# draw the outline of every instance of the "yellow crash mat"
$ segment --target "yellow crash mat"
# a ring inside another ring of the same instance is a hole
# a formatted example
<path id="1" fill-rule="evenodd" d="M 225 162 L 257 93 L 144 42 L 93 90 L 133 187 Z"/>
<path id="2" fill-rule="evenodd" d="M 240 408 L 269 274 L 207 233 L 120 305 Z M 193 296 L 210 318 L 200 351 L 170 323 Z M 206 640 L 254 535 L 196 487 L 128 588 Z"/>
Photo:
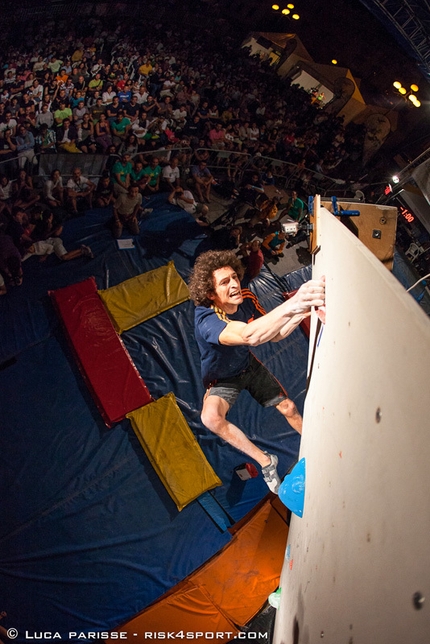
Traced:
<path id="1" fill-rule="evenodd" d="M 148 404 L 132 412 L 127 415 L 138 438 L 145 452 L 163 484 L 177 506 L 179 511 L 203 493 L 223 484 L 208 462 L 177 404 L 173 393 L 169 393 L 156 401 Z"/>
<path id="2" fill-rule="evenodd" d="M 178 273 L 172 260 L 166 265 L 139 275 L 110 288 L 98 292 L 112 319 L 116 332 L 121 333 L 189 299 L 189 293 L 187 285 Z"/>

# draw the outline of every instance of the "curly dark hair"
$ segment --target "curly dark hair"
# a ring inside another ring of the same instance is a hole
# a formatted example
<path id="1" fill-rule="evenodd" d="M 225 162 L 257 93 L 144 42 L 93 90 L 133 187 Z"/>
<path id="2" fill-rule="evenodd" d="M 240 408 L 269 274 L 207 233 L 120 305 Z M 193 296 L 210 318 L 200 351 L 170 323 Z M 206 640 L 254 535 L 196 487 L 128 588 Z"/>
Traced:
<path id="1" fill-rule="evenodd" d="M 208 298 L 208 293 L 214 293 L 213 273 L 218 269 L 230 266 L 237 274 L 241 280 L 244 273 L 243 265 L 233 252 L 229 251 L 207 251 L 199 256 L 196 261 L 189 281 L 189 289 L 191 298 L 196 306 L 203 306 L 210 307 L 213 301 Z"/>

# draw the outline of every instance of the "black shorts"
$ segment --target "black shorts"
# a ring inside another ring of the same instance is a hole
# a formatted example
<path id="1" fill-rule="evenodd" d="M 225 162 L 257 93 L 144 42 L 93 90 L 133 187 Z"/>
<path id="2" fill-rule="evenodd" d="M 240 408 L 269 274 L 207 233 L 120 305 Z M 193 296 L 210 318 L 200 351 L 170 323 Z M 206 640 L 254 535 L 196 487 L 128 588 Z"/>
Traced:
<path id="1" fill-rule="evenodd" d="M 277 405 L 289 396 L 278 381 L 265 366 L 250 353 L 250 362 L 248 367 L 238 375 L 228 378 L 217 380 L 215 384 L 211 385 L 208 390 L 207 395 L 216 395 L 227 401 L 231 407 L 236 402 L 237 398 L 242 390 L 247 390 L 256 401 L 264 407 L 269 407 Z"/>

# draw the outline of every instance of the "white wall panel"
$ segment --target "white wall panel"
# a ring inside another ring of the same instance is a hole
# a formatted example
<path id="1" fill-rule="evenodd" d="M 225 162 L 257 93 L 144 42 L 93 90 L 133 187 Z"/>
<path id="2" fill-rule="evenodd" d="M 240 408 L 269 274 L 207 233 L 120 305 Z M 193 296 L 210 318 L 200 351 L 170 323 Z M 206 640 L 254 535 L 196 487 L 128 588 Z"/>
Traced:
<path id="1" fill-rule="evenodd" d="M 314 644 L 318 642 L 337 644 L 429 644 L 430 637 L 430 321 L 413 299 L 374 255 L 323 207 L 317 216 L 317 244 L 322 248 L 315 256 L 313 276 L 326 275 L 327 318 L 317 347 L 315 339 L 317 320 L 313 317 L 309 364 L 309 387 L 305 405 L 304 424 L 300 457 L 306 457 L 306 486 L 303 519 L 293 515 L 281 580 L 281 606 L 277 614 L 274 644 Z M 414 606 L 413 597 L 419 591 L 425 598 L 419 611 Z"/>

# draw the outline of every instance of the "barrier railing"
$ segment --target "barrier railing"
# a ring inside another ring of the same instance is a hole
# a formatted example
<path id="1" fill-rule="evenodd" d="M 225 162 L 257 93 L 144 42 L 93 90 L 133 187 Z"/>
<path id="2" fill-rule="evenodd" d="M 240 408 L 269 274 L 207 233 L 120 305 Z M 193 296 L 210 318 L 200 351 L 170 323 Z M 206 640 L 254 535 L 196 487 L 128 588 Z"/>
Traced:
<path id="1" fill-rule="evenodd" d="M 132 158 L 156 156 L 165 164 L 172 156 L 179 156 L 182 181 L 190 177 L 190 168 L 201 160 L 206 161 L 208 169 L 220 182 L 229 181 L 237 188 L 253 171 L 261 174 L 271 172 L 276 188 L 287 190 L 298 189 L 303 195 L 319 193 L 323 196 L 347 196 L 348 192 L 353 195 L 354 191 L 343 179 L 334 178 L 304 167 L 273 157 L 252 154 L 245 152 L 226 150 L 216 150 L 212 148 L 198 148 L 193 151 L 190 147 L 179 146 L 134 153 Z M 95 178 L 101 176 L 109 157 L 101 154 L 77 154 L 62 152 L 36 154 L 37 164 L 26 163 L 25 169 L 36 179 L 42 181 L 48 177 L 54 169 L 59 169 L 63 176 L 71 175 L 74 167 L 79 166 L 85 176 Z M 16 178 L 19 168 L 19 156 L 0 162 L 0 174 L 5 174 L 11 179 Z"/>

